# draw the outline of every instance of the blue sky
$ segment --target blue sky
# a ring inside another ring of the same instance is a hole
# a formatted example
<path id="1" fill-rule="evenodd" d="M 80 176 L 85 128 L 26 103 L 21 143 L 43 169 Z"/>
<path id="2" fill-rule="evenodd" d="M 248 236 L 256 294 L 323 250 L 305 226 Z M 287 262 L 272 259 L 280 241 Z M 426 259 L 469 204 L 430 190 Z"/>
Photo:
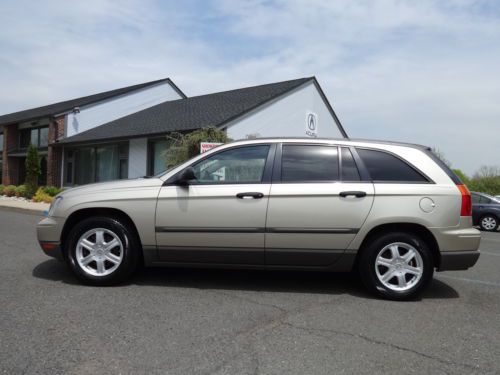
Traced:
<path id="1" fill-rule="evenodd" d="M 498 142 L 500 138 L 500 2 L 464 0 L 376 1 L 228 1 L 185 1 L 111 0 L 78 2 L 5 0 L 0 10 L 0 114 L 164 77 L 171 77 L 189 96 L 245 86 L 315 75 L 319 81 L 350 136 L 407 141 L 425 144 L 439 148 L 454 166 L 471 174 L 482 165 L 500 165 Z"/>

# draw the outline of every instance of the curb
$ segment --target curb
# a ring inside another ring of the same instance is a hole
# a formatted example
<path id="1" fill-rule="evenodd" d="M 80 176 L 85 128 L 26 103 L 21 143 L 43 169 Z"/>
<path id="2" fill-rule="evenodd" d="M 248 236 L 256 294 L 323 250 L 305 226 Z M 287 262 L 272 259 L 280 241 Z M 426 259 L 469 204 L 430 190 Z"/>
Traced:
<path id="1" fill-rule="evenodd" d="M 25 208 L 10 206 L 0 205 L 0 210 L 3 211 L 7 211 L 21 213 L 33 215 L 38 216 L 43 216 L 43 214 L 44 210 L 39 209 Z"/>

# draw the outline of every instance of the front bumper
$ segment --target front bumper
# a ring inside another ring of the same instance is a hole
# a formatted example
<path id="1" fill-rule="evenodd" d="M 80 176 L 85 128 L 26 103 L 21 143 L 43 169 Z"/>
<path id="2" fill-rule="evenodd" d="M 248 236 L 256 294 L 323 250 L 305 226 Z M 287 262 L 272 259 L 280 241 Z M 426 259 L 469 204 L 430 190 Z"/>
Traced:
<path id="1" fill-rule="evenodd" d="M 51 257 L 53 257 L 59 260 L 64 260 L 63 253 L 59 242 L 42 242 L 40 241 L 39 243 L 42 249 L 45 254 Z"/>
<path id="2" fill-rule="evenodd" d="M 481 253 L 477 250 L 475 251 L 455 251 L 441 252 L 441 256 L 439 268 L 436 270 L 440 271 L 461 270 L 465 270 L 475 265 Z"/>
<path id="3" fill-rule="evenodd" d="M 63 254 L 60 242 L 61 235 L 63 223 L 63 220 L 58 220 L 58 218 L 52 217 L 47 217 L 38 223 L 37 227 L 37 235 L 38 241 L 44 253 L 49 256 L 56 258 L 63 261 Z"/>

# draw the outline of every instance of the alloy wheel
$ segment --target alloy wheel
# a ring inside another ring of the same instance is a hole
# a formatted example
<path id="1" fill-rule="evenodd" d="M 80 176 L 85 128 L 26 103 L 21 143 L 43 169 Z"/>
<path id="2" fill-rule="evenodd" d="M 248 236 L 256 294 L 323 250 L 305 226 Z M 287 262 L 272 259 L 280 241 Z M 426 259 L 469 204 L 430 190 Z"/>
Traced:
<path id="1" fill-rule="evenodd" d="M 81 269 L 88 274 L 101 277 L 106 276 L 112 273 L 119 267 L 123 260 L 124 254 L 123 244 L 118 235 L 108 229 L 102 228 L 94 228 L 84 233 L 77 242 L 76 255 L 77 262 Z"/>
<path id="2" fill-rule="evenodd" d="M 393 291 L 405 291 L 415 286 L 421 279 L 424 271 L 423 260 L 416 248 L 409 244 L 401 242 L 395 242 L 384 247 L 378 254 L 375 261 L 375 269 L 377 277 L 383 286 Z"/>

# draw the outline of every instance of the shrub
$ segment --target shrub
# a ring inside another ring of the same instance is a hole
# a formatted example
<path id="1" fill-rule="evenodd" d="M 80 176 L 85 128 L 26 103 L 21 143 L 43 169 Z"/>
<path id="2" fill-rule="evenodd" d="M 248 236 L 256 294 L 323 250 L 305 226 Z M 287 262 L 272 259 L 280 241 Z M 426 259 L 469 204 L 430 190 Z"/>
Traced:
<path id="1" fill-rule="evenodd" d="M 18 197 L 23 197 L 30 198 L 27 194 L 27 190 L 26 185 L 20 185 L 15 188 L 15 196 Z"/>
<path id="2" fill-rule="evenodd" d="M 5 186 L 1 184 L 0 185 L 0 195 L 3 195 L 4 194 L 4 190 Z"/>
<path id="3" fill-rule="evenodd" d="M 15 196 L 15 192 L 16 188 L 14 185 L 9 185 L 4 188 L 4 195 L 8 196 L 9 197 Z"/>
<path id="4" fill-rule="evenodd" d="M 62 191 L 63 190 L 59 188 L 54 186 L 44 186 L 42 189 L 44 193 L 52 197 L 54 197 Z"/>
<path id="5" fill-rule="evenodd" d="M 200 154 L 200 142 L 207 142 L 226 143 L 230 141 L 225 132 L 213 127 L 207 127 L 185 134 L 173 133 L 167 138 L 171 144 L 169 148 L 164 152 L 163 156 L 165 160 L 166 167 L 169 168 L 180 164 L 185 161 L 189 160 L 191 158 Z"/>
<path id="6" fill-rule="evenodd" d="M 33 201 L 38 202 L 52 203 L 53 197 L 48 194 L 44 192 L 44 191 L 42 187 L 37 190 L 35 195 L 33 197 Z"/>
<path id="7" fill-rule="evenodd" d="M 40 158 L 39 158 L 37 149 L 34 145 L 30 144 L 27 150 L 27 154 L 25 163 L 26 173 L 26 180 L 25 184 L 27 188 L 27 193 L 29 196 L 33 196 L 37 190 L 38 184 L 38 179 L 41 174 Z"/>

